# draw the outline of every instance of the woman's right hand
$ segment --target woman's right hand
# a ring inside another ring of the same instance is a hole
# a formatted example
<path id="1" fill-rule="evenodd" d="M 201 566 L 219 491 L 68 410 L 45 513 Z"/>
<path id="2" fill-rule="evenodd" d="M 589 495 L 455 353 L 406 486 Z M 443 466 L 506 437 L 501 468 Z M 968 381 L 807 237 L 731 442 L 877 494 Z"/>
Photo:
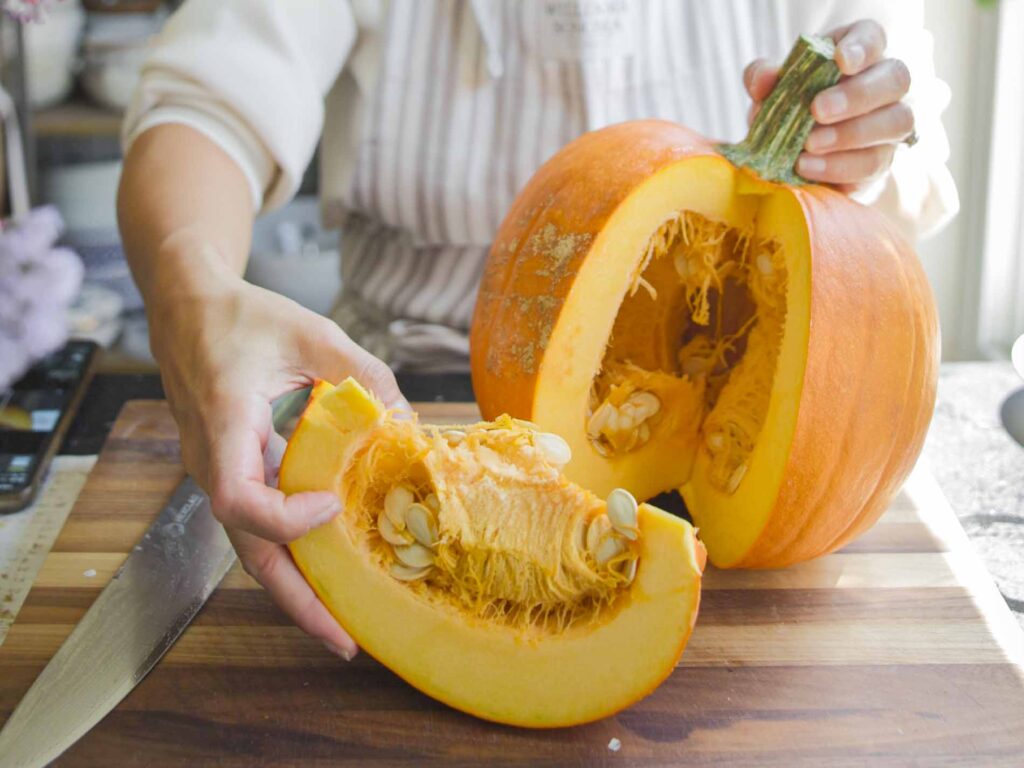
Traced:
<path id="1" fill-rule="evenodd" d="M 163 244 L 158 259 L 184 259 L 203 269 L 179 271 L 181 285 L 163 287 L 158 304 L 148 306 L 153 352 L 159 362 L 166 395 L 179 428 L 185 468 L 211 497 L 214 514 L 224 525 L 246 571 L 266 589 L 278 605 L 307 633 L 322 640 L 329 649 L 349 660 L 357 651 L 356 644 L 333 618 L 300 574 L 284 544 L 329 521 L 341 510 L 339 498 L 328 492 L 299 493 L 288 497 L 274 487 L 285 440 L 272 430 L 271 401 L 285 392 L 308 386 L 318 377 L 335 382 L 352 375 L 391 407 L 407 407 L 388 366 L 359 347 L 334 323 L 277 294 L 247 283 L 226 267 L 208 245 L 189 243 L 174 238 Z"/>

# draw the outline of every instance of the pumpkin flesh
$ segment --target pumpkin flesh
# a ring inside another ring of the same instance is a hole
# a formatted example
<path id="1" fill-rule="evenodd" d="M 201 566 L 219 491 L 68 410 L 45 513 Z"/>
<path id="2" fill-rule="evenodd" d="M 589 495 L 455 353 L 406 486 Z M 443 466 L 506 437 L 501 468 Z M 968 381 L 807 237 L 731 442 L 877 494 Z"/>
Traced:
<path id="1" fill-rule="evenodd" d="M 526 448 L 530 431 L 506 418 L 497 424 L 460 428 L 467 435 L 452 447 L 434 430 L 390 416 L 353 381 L 334 387 L 319 384 L 289 443 L 280 471 L 284 492 L 331 489 L 345 501 L 345 510 L 334 520 L 289 545 L 296 563 L 325 605 L 365 650 L 424 692 L 455 707 L 487 719 L 535 728 L 569 725 L 606 716 L 646 695 L 671 672 L 691 632 L 697 609 L 704 552 L 689 524 L 645 504 L 638 509 L 638 537 L 627 552 L 636 559 L 635 577 L 630 582 L 580 559 L 574 525 L 604 512 L 604 503 L 537 462 Z M 435 492 L 441 507 L 436 566 L 428 577 L 407 583 L 389 573 L 390 552 L 375 524 L 388 487 L 400 482 L 421 494 Z"/>

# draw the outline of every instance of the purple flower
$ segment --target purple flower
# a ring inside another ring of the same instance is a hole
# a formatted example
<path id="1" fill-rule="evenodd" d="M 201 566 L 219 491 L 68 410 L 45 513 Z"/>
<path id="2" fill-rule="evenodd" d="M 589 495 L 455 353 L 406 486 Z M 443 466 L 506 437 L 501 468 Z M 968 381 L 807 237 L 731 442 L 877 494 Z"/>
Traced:
<path id="1" fill-rule="evenodd" d="M 83 279 L 84 269 L 79 257 L 72 251 L 54 246 L 63 226 L 58 212 L 52 207 L 37 208 L 16 224 L 6 224 L 0 231 L 0 392 L 14 382 L 37 359 L 59 348 L 67 338 L 67 309 L 77 296 Z"/>
<path id="2" fill-rule="evenodd" d="M 21 22 L 32 22 L 41 21 L 45 15 L 45 11 L 47 7 L 53 4 L 54 0 L 0 0 L 0 9 L 9 16 Z"/>

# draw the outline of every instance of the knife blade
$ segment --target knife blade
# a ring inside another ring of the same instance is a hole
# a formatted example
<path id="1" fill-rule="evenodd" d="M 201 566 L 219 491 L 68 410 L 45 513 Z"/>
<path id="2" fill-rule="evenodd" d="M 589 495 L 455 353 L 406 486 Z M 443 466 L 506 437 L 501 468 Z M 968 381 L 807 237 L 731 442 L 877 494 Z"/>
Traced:
<path id="1" fill-rule="evenodd" d="M 29 689 L 0 732 L 0 763 L 4 766 L 42 766 L 54 760 L 108 714 L 146 675 L 187 627 L 235 561 L 235 553 L 224 529 L 214 518 L 208 497 L 191 478 L 186 477 L 120 568 Z M 284 396 L 274 403 L 274 425 L 278 430 L 298 412 L 305 400 L 305 390 Z"/>

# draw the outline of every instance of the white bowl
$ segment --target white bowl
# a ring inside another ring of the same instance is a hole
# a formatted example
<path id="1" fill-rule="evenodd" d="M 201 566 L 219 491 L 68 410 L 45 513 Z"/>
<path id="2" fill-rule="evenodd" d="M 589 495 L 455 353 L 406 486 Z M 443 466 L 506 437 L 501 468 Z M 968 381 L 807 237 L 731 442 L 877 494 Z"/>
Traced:
<path id="1" fill-rule="evenodd" d="M 1024 379 L 1024 333 L 1017 338 L 1011 349 L 1011 360 L 1015 369 L 1020 376 Z"/>
<path id="2" fill-rule="evenodd" d="M 67 97 L 73 85 L 76 54 L 85 16 L 78 3 L 65 1 L 51 5 L 42 21 L 25 23 L 24 28 L 26 78 L 29 102 L 32 108 L 39 109 L 54 105 Z"/>
<path id="3" fill-rule="evenodd" d="M 260 217 L 254 227 L 252 249 L 245 277 L 249 282 L 279 293 L 320 314 L 329 314 L 341 288 L 339 240 L 338 232 L 321 229 L 319 203 L 315 197 L 302 197 L 282 208 Z M 309 235 L 303 244 L 302 230 Z"/>

